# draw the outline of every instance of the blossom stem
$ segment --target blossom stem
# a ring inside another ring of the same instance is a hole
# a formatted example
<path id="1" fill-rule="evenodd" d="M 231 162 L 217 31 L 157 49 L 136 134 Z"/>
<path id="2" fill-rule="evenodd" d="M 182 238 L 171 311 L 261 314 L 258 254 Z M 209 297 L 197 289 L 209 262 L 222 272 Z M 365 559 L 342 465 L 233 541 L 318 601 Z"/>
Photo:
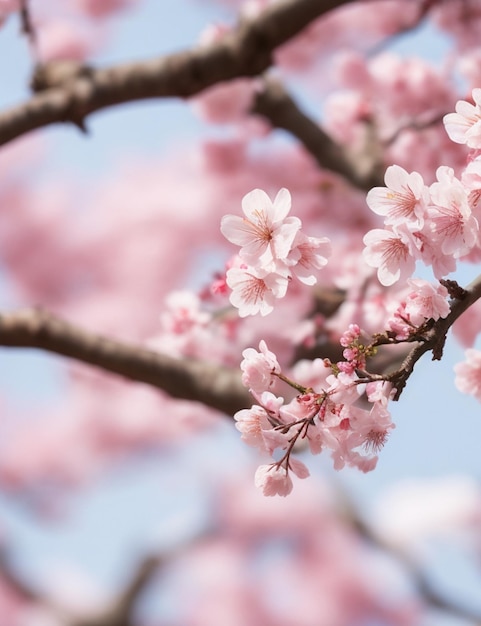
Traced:
<path id="1" fill-rule="evenodd" d="M 281 373 L 273 372 L 274 375 L 287 384 L 298 391 L 302 394 L 307 394 L 310 390 L 310 388 L 307 388 L 301 385 L 290 379 Z"/>

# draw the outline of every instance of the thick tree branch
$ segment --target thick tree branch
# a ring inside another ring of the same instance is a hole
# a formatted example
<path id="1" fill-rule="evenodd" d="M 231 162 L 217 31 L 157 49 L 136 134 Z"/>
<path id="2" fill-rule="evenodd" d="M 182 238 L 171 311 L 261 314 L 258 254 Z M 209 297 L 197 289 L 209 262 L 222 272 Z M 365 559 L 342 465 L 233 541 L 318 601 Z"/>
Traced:
<path id="1" fill-rule="evenodd" d="M 175 398 L 197 401 L 230 415 L 251 404 L 247 391 L 243 388 L 238 371 L 208 363 L 189 359 L 176 359 L 136 345 L 131 345 L 85 331 L 42 310 L 33 309 L 0 315 L 0 346 L 22 348 L 38 348 L 74 359 L 101 368 L 106 371 L 120 375 L 131 380 L 146 383 L 163 390 Z"/>
<path id="2" fill-rule="evenodd" d="M 341 175 L 353 185 L 365 191 L 374 186 L 383 186 L 383 172 L 379 171 L 378 163 L 372 163 L 367 167 L 351 161 L 343 150 L 329 136 L 324 130 L 301 110 L 279 81 L 265 79 L 262 91 L 257 94 L 256 99 L 252 108 L 252 112 L 266 117 L 273 126 L 287 131 L 297 138 L 314 157 L 321 168 L 329 170 Z"/>
<path id="3" fill-rule="evenodd" d="M 236 28 L 214 44 L 185 51 L 142 62 L 128 63 L 101 69 L 83 68 L 58 85 L 48 82 L 48 72 L 43 85 L 44 90 L 32 96 L 30 100 L 0 114 L 0 145 L 28 132 L 57 122 L 71 122 L 83 127 L 85 117 L 91 113 L 114 105 L 144 99 L 164 97 L 189 97 L 217 83 L 241 76 L 255 76 L 260 74 L 272 64 L 273 50 L 299 33 L 315 19 L 327 12 L 354 0 L 283 0 L 268 7 L 254 20 L 241 20 Z"/>

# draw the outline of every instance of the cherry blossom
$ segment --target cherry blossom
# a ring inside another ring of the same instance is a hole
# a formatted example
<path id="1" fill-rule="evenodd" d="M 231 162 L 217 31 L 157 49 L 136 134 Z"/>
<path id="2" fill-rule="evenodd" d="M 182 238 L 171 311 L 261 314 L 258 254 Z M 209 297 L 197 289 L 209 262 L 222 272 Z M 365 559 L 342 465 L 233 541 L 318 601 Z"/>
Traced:
<path id="1" fill-rule="evenodd" d="M 409 316 L 405 310 L 406 302 L 401 302 L 398 308 L 388 320 L 387 319 L 386 327 L 395 339 L 400 341 L 404 341 L 408 339 L 415 329 L 409 320 Z"/>
<path id="2" fill-rule="evenodd" d="M 411 230 L 418 230 L 423 227 L 424 219 L 429 201 L 429 194 L 422 177 L 418 172 L 407 173 L 401 166 L 394 165 L 387 168 L 385 175 L 386 187 L 375 187 L 368 192 L 366 200 L 371 210 L 380 215 L 385 215 L 384 225 L 393 227 L 404 225 Z"/>
<path id="3" fill-rule="evenodd" d="M 415 259 L 413 246 L 404 234 L 397 234 L 394 231 L 386 229 L 373 229 L 364 236 L 363 240 L 366 247 L 363 252 L 364 258 L 368 265 L 377 269 L 378 278 L 382 285 L 389 286 L 402 279 L 408 278 L 413 272 L 415 268 Z"/>
<path id="4" fill-rule="evenodd" d="M 265 341 L 261 340 L 259 344 L 259 352 L 252 348 L 247 348 L 242 354 L 244 358 L 240 365 L 242 372 L 242 382 L 252 392 L 260 392 L 268 389 L 275 383 L 275 374 L 279 374 L 281 371 L 276 355 L 268 349 Z"/>
<path id="5" fill-rule="evenodd" d="M 396 310 L 387 322 L 387 327 L 394 337 L 400 341 L 404 341 L 417 332 L 418 327 L 428 320 L 436 320 L 447 317 L 451 310 L 449 305 L 448 298 L 449 294 L 447 288 L 441 284 L 434 285 L 425 280 L 413 278 L 406 280 L 410 290 L 402 300 Z"/>
<path id="6" fill-rule="evenodd" d="M 270 465 L 262 465 L 257 468 L 255 475 L 255 483 L 256 487 L 260 488 L 265 496 L 270 496 L 279 495 L 284 497 L 290 494 L 293 488 L 292 480 L 287 470 L 274 463 Z"/>
<path id="7" fill-rule="evenodd" d="M 371 381 L 367 378 L 367 385 L 359 378 L 357 370 L 363 371 L 366 356 L 373 354 L 371 348 L 361 343 L 361 329 L 353 323 L 343 334 L 341 339 L 347 361 L 334 364 L 318 359 L 310 363 L 304 362 L 302 369 L 296 368 L 303 378 L 313 382 L 317 387 L 306 387 L 281 373 L 277 358 L 262 341 L 259 347 L 260 353 L 250 348 L 244 351 L 245 359 L 242 364 L 244 382 L 258 402 L 249 409 L 238 411 L 235 416 L 236 426 L 245 442 L 271 455 L 276 460 L 269 466 L 263 465 L 257 470 L 255 483 L 267 495 L 287 495 L 293 487 L 288 475 L 291 470 L 300 478 L 306 478 L 309 473 L 306 467 L 292 456 L 295 444 L 305 438 L 313 455 L 330 449 L 336 470 L 348 465 L 357 468 L 364 472 L 371 471 L 376 466 L 378 453 L 387 440 L 390 431 L 394 426 L 387 406 L 395 391 L 391 383 L 381 380 Z M 297 390 L 298 394 L 287 403 L 267 390 L 271 386 L 275 377 Z M 369 409 L 359 406 L 358 402 L 363 394 L 370 405 Z M 301 371 L 312 367 L 315 371 L 314 375 Z M 321 377 L 317 376 L 321 364 Z"/>
<path id="8" fill-rule="evenodd" d="M 436 286 L 422 279 L 413 279 L 407 281 L 412 290 L 409 294 L 406 299 L 405 311 L 409 317 L 410 322 L 416 326 L 420 325 L 427 319 L 431 319 L 435 320 L 447 317 L 450 311 L 449 303 L 447 299 L 449 295 L 446 287 L 440 284 Z"/>
<path id="9" fill-rule="evenodd" d="M 446 276 L 457 269 L 457 260 L 453 255 L 443 253 L 439 241 L 435 236 L 434 224 L 429 220 L 425 224 L 424 230 L 414 233 L 414 239 L 421 259 L 426 266 L 432 266 L 433 274 L 438 280 Z"/>
<path id="10" fill-rule="evenodd" d="M 469 147 L 476 149 L 481 149 L 481 88 L 475 88 L 472 92 L 473 104 L 463 100 L 458 101 L 456 105 L 456 112 L 445 115 L 443 119 L 446 130 L 451 140 L 457 143 L 465 144 Z"/>
<path id="11" fill-rule="evenodd" d="M 273 311 L 276 299 L 284 297 L 286 293 L 288 285 L 288 275 L 260 270 L 246 266 L 238 268 L 234 267 L 229 269 L 226 274 L 226 280 L 227 284 L 232 291 L 229 298 L 232 305 L 237 308 L 240 318 L 259 313 L 263 316 L 267 315 Z"/>
<path id="12" fill-rule="evenodd" d="M 437 172 L 438 181 L 431 185 L 430 190 L 432 204 L 428 211 L 435 242 L 439 242 L 442 253 L 446 255 L 451 255 L 456 258 L 466 255 L 476 243 L 479 229 L 478 223 L 471 210 L 467 190 L 455 176 L 452 168 L 440 167 Z"/>
<path id="13" fill-rule="evenodd" d="M 246 217 L 242 218 L 234 215 L 227 215 L 222 218 L 221 225 L 221 231 L 226 238 L 233 243 L 241 246 L 240 257 L 253 266 L 275 269 L 277 260 L 282 260 L 286 259 L 291 249 L 296 234 L 302 225 L 298 218 L 287 217 L 291 207 L 291 196 L 287 189 L 280 189 L 273 203 L 263 190 L 256 189 L 245 195 L 242 201 L 243 211 Z"/>
<path id="14" fill-rule="evenodd" d="M 227 284 L 232 290 L 230 301 L 233 306 L 239 309 L 239 316 L 244 317 L 259 313 L 263 316 L 273 312 L 275 300 L 282 298 L 286 295 L 288 284 L 294 275 L 302 284 L 311 285 L 318 281 L 314 271 L 324 267 L 331 252 L 331 246 L 328 238 L 309 237 L 300 231 L 302 224 L 301 219 L 294 217 L 287 217 L 291 207 L 291 194 L 286 188 L 282 188 L 277 194 L 273 203 L 263 190 L 255 189 L 244 196 L 242 206 L 245 217 L 226 215 L 221 219 L 221 232 L 231 242 L 241 247 L 238 255 L 239 263 L 227 270 L 226 277 Z"/>
<path id="15" fill-rule="evenodd" d="M 236 423 L 236 427 L 241 433 L 241 438 L 247 445 L 258 448 L 264 451 L 269 451 L 262 433 L 271 429 L 271 424 L 269 421 L 267 412 L 262 406 L 254 405 L 249 409 L 244 409 L 236 413 L 235 417 Z"/>
<path id="16" fill-rule="evenodd" d="M 465 351 L 465 355 L 466 361 L 456 364 L 454 369 L 456 375 L 455 380 L 455 384 L 459 391 L 468 394 L 473 395 L 477 400 L 481 402 L 481 351 L 471 348 Z"/>
<path id="17" fill-rule="evenodd" d="M 481 159 L 478 157 L 468 163 L 461 175 L 461 181 L 468 193 L 468 202 L 471 210 L 478 221 L 481 217 Z"/>
<path id="18" fill-rule="evenodd" d="M 310 286 L 314 285 L 317 281 L 317 271 L 325 267 L 332 252 L 332 248 L 330 240 L 326 237 L 321 238 L 309 237 L 299 231 L 296 235 L 291 252 L 286 262 L 292 273 L 300 282 Z"/>

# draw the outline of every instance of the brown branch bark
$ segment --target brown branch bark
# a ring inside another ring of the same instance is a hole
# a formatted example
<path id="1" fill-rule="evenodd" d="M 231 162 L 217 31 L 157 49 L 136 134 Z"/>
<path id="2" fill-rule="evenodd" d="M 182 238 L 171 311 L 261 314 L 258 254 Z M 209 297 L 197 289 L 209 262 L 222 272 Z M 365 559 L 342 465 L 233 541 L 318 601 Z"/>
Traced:
<path id="1" fill-rule="evenodd" d="M 441 360 L 448 331 L 457 319 L 475 302 L 481 297 L 481 274 L 475 279 L 464 289 L 459 288 L 459 296 L 452 299 L 450 307 L 450 312 L 446 318 L 441 318 L 434 322 L 426 331 L 414 336 L 413 341 L 417 342 L 415 346 L 409 353 L 398 370 L 386 375 L 373 375 L 372 380 L 389 380 L 397 390 L 393 400 L 398 400 L 416 364 L 425 353 L 432 352 L 432 360 Z M 374 345 L 385 345 L 391 342 L 380 338 Z"/>
<path id="2" fill-rule="evenodd" d="M 327 12 L 354 0 L 283 0 L 268 7 L 254 20 L 243 19 L 235 29 L 216 43 L 206 47 L 199 47 L 155 59 L 98 69 L 83 68 L 58 85 L 44 82 L 44 90 L 33 95 L 31 99 L 0 114 L 0 145 L 35 129 L 59 122 L 71 122 L 83 128 L 85 116 L 107 107 L 137 100 L 164 97 L 189 97 L 217 83 L 242 76 L 255 76 L 260 74 L 272 64 L 273 50 L 299 33 L 315 19 Z"/>
<path id="3" fill-rule="evenodd" d="M 33 26 L 30 11 L 30 0 L 21 0 L 20 5 L 20 15 L 21 27 L 22 33 L 26 35 L 29 39 L 32 45 L 36 42 L 36 35 L 35 30 Z"/>
<path id="4" fill-rule="evenodd" d="M 42 310 L 32 309 L 0 315 L 0 346 L 22 348 L 38 348 L 86 363 L 134 381 L 142 382 L 161 389 L 175 398 L 197 401 L 222 412 L 231 415 L 240 409 L 251 405 L 250 396 L 241 384 L 239 371 L 191 359 L 177 359 L 152 351 L 141 346 L 128 344 L 85 331 Z"/>
<path id="5" fill-rule="evenodd" d="M 340 175 L 353 185 L 365 191 L 375 186 L 383 186 L 383 175 L 376 163 L 367 168 L 349 160 L 344 150 L 335 142 L 329 136 L 321 127 L 302 111 L 280 82 L 272 79 L 265 79 L 262 90 L 257 94 L 252 110 L 253 113 L 261 115 L 269 120 L 273 126 L 287 131 L 299 140 L 315 159 L 321 168 L 327 169 Z"/>

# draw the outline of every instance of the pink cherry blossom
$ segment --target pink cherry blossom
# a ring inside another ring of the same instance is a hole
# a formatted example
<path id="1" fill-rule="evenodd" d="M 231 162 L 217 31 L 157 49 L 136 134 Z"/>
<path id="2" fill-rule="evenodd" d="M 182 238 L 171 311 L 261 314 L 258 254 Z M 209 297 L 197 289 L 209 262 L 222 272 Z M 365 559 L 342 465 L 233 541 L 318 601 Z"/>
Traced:
<path id="1" fill-rule="evenodd" d="M 309 477 L 310 473 L 308 469 L 304 463 L 297 459 L 291 457 L 289 460 L 289 466 L 290 468 L 298 478 L 303 479 Z"/>
<path id="2" fill-rule="evenodd" d="M 481 402 L 481 351 L 471 348 L 465 351 L 465 355 L 466 361 L 456 364 L 454 368 L 456 376 L 455 377 L 455 384 L 458 390 L 464 393 L 472 395 L 479 401 Z"/>
<path id="3" fill-rule="evenodd" d="M 235 426 L 241 433 L 241 439 L 248 445 L 265 449 L 264 442 L 262 435 L 262 430 L 266 430 L 271 427 L 265 409 L 257 405 L 253 405 L 250 409 L 243 409 L 234 414 L 234 418 L 236 422 Z"/>
<path id="4" fill-rule="evenodd" d="M 342 347 L 347 347 L 353 342 L 360 338 L 361 332 L 360 327 L 356 324 L 350 324 L 348 328 L 342 335 L 340 339 L 340 343 Z"/>
<path id="5" fill-rule="evenodd" d="M 232 291 L 229 298 L 232 305 L 238 309 L 238 313 L 241 318 L 259 313 L 262 317 L 273 311 L 276 299 L 284 297 L 286 293 L 288 285 L 288 276 L 277 273 L 259 270 L 245 266 L 240 268 L 233 267 L 226 271 L 226 282 Z"/>
<path id="6" fill-rule="evenodd" d="M 409 320 L 413 325 L 418 326 L 423 323 L 426 319 L 431 319 L 435 320 L 447 317 L 450 311 L 450 307 L 447 299 L 449 298 L 448 290 L 442 284 L 434 285 L 422 279 L 408 279 L 408 283 L 413 290 L 409 294 L 406 299 L 405 311 L 409 316 Z"/>
<path id="7" fill-rule="evenodd" d="M 472 96 L 474 104 L 462 100 L 458 101 L 455 108 L 456 112 L 445 115 L 443 119 L 446 131 L 452 141 L 461 144 L 465 144 L 469 147 L 477 149 L 481 149 L 481 88 L 475 88 L 472 92 Z"/>
<path id="8" fill-rule="evenodd" d="M 273 352 L 269 351 L 265 341 L 261 340 L 259 344 L 259 352 L 252 348 L 245 349 L 242 354 L 244 358 L 240 366 L 242 373 L 242 383 L 252 392 L 261 393 L 269 389 L 274 383 L 276 378 L 275 375 L 280 373 L 281 369 L 276 356 Z"/>
<path id="9" fill-rule="evenodd" d="M 285 497 L 291 493 L 293 486 L 292 480 L 288 472 L 285 468 L 281 467 L 274 463 L 270 465 L 262 465 L 257 468 L 255 475 L 255 483 L 256 487 L 260 488 L 265 496 L 272 496 L 279 495 Z"/>
<path id="10" fill-rule="evenodd" d="M 470 161 L 462 173 L 461 178 L 462 183 L 468 192 L 468 202 L 471 209 L 478 221 L 478 224 L 481 217 L 481 158 L 479 157 Z"/>
<path id="11" fill-rule="evenodd" d="M 309 392 L 308 393 L 302 394 L 294 398 L 287 404 L 280 408 L 280 415 L 283 423 L 287 424 L 300 422 L 302 420 L 310 420 L 318 413 L 320 408 L 319 401 L 321 397 L 319 393 Z"/>
<path id="12" fill-rule="evenodd" d="M 226 214 L 221 221 L 221 232 L 231 242 L 241 247 L 238 256 L 240 266 L 227 270 L 227 284 L 233 291 L 230 297 L 231 304 L 239 309 L 241 318 L 259 313 L 264 316 L 273 311 L 275 300 L 283 298 L 286 294 L 288 283 L 294 276 L 302 283 L 312 286 L 318 280 L 315 271 L 324 267 L 331 252 L 331 245 L 328 238 L 309 237 L 299 231 L 303 223 L 296 217 L 287 217 L 291 207 L 291 197 L 289 191 L 283 187 L 278 193 L 273 203 L 264 191 L 256 189 L 244 196 L 242 203 L 245 218 Z"/>
<path id="13" fill-rule="evenodd" d="M 277 448 L 285 449 L 288 445 L 288 434 L 275 429 L 273 425 L 278 420 L 279 410 L 283 403 L 283 398 L 278 398 L 269 392 L 264 392 L 260 398 L 261 405 L 254 405 L 249 409 L 243 409 L 237 412 L 234 416 L 236 428 L 242 433 L 241 438 L 247 445 L 257 448 L 272 455 Z"/>
<path id="14" fill-rule="evenodd" d="M 225 215 L 221 221 L 221 232 L 229 241 L 242 247 L 239 253 L 241 258 L 254 267 L 258 266 L 266 269 L 275 270 L 275 261 L 286 259 L 291 249 L 295 236 L 301 226 L 301 221 L 296 217 L 287 218 L 291 205 L 291 197 L 289 191 L 283 188 L 278 193 L 273 203 L 264 190 L 256 189 L 247 194 L 242 201 L 242 206 L 245 218 L 233 215 Z"/>
<path id="15" fill-rule="evenodd" d="M 422 228 L 429 199 L 428 189 L 425 185 L 422 176 L 417 172 L 408 173 L 401 166 L 393 165 L 387 168 L 385 175 L 386 187 L 375 187 L 369 191 L 366 199 L 367 203 L 373 212 L 385 216 L 385 225 L 393 227 L 404 224 L 408 229 L 415 230 Z"/>
<path id="16" fill-rule="evenodd" d="M 442 252 L 439 242 L 436 238 L 433 223 L 428 219 L 423 230 L 418 232 L 414 233 L 414 237 L 419 254 L 421 259 L 426 266 L 432 266 L 433 274 L 438 280 L 456 270 L 457 264 L 456 260 L 452 254 L 446 254 Z M 429 214 L 431 209 L 427 209 Z"/>
<path id="17" fill-rule="evenodd" d="M 272 456 L 276 450 L 286 450 L 289 446 L 290 432 L 286 432 L 275 428 L 272 428 L 263 432 L 263 437 L 265 445 L 265 448 L 270 455 Z"/>
<path id="18" fill-rule="evenodd" d="M 375 402 L 370 411 L 353 406 L 344 407 L 342 413 L 343 419 L 340 425 L 347 423 L 339 432 L 337 442 L 332 454 L 335 469 L 341 469 L 346 465 L 357 468 L 364 472 L 372 471 L 375 467 L 377 462 L 377 454 L 386 443 L 390 430 L 395 427 L 391 420 L 390 414 L 382 402 Z"/>
<path id="19" fill-rule="evenodd" d="M 472 213 L 469 203 L 468 192 L 461 182 L 454 175 L 452 168 L 440 167 L 437 171 L 438 181 L 432 184 L 430 188 L 432 204 L 428 212 L 435 243 L 439 242 L 439 246 L 443 254 L 458 258 L 467 254 L 476 244 L 479 230 L 478 222 Z"/>
<path id="20" fill-rule="evenodd" d="M 381 284 L 385 286 L 389 286 L 402 279 L 408 278 L 413 272 L 415 267 L 415 259 L 413 255 L 413 246 L 409 244 L 407 238 L 402 234 L 396 234 L 394 231 L 385 229 L 373 229 L 364 236 L 363 240 L 366 247 L 363 251 L 364 258 L 368 265 L 377 269 L 378 278 Z"/>
<path id="21" fill-rule="evenodd" d="M 299 281 L 307 285 L 313 286 L 317 281 L 315 270 L 321 270 L 327 263 L 332 251 L 330 240 L 326 237 L 321 238 L 309 237 L 299 230 L 294 241 L 292 250 L 286 262 L 289 268 Z"/>
<path id="22" fill-rule="evenodd" d="M 292 377 L 299 383 L 307 387 L 315 389 L 320 389 L 328 387 L 326 380 L 332 373 L 332 367 L 323 359 L 318 358 L 311 360 L 303 359 L 298 361 L 292 369 Z"/>
<path id="23" fill-rule="evenodd" d="M 389 400 L 391 400 L 395 392 L 395 388 L 393 386 L 391 382 L 385 381 L 374 381 L 366 384 L 366 395 L 369 402 L 375 403 L 377 402 L 381 404 L 382 406 L 387 407 Z"/>
<path id="24" fill-rule="evenodd" d="M 193 293 L 189 291 L 174 291 L 167 295 L 165 302 L 165 309 L 161 315 L 161 322 L 164 329 L 176 334 L 182 334 L 197 326 L 206 326 L 211 319 L 211 315 L 201 309 L 199 298 Z"/>
<path id="25" fill-rule="evenodd" d="M 411 334 L 415 330 L 414 326 L 410 323 L 409 316 L 405 310 L 406 302 L 401 302 L 398 308 L 387 321 L 386 328 L 397 340 L 402 341 L 407 340 Z"/>

